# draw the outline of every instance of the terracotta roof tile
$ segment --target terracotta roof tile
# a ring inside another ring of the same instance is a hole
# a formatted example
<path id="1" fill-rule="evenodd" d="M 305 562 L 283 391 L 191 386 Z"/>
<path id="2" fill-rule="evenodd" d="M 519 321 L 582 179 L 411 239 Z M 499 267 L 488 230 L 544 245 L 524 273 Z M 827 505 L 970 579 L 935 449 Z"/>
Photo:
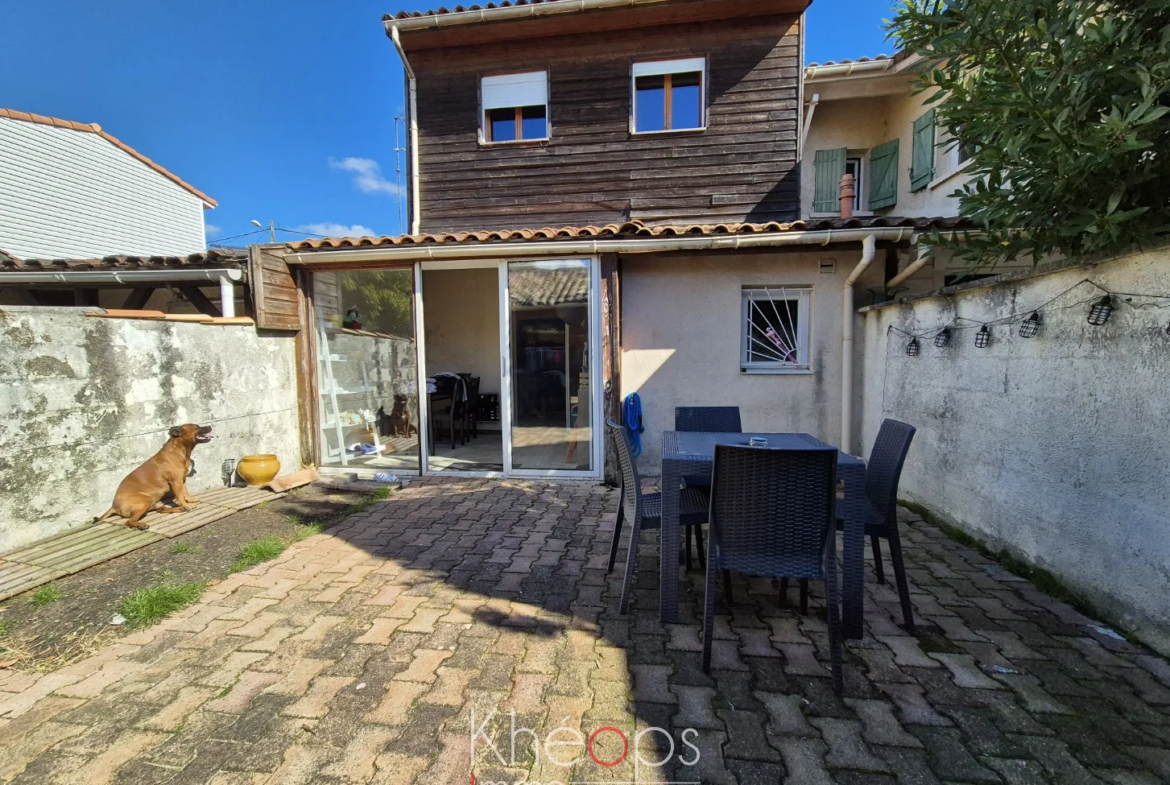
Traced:
<path id="1" fill-rule="evenodd" d="M 10 109 L 0 108 L 0 118 L 6 118 L 96 134 L 113 144 L 172 181 L 213 207 L 217 205 L 216 201 L 145 156 L 106 132 L 96 123 L 86 124 Z"/>
<path id="2" fill-rule="evenodd" d="M 927 218 L 874 217 L 843 219 L 838 218 L 788 222 L 663 225 L 649 226 L 638 220 L 597 226 L 502 230 L 474 232 L 434 233 L 377 237 L 309 239 L 289 244 L 292 250 L 308 251 L 395 246 L 516 243 L 545 240 L 568 240 L 621 238 L 625 239 L 697 236 L 750 235 L 823 230 L 879 227 L 908 228 L 917 230 L 938 229 L 975 229 L 974 225 L 964 219 L 935 217 Z"/>
<path id="3" fill-rule="evenodd" d="M 212 250 L 204 252 L 183 257 L 161 256 L 110 256 L 98 259 L 18 259 L 0 251 L 0 277 L 7 272 L 68 271 L 97 270 L 145 270 L 202 268 L 211 269 L 236 269 L 246 267 L 248 259 L 247 253 L 236 252 L 228 253 Z"/>
<path id="4" fill-rule="evenodd" d="M 393 17 L 389 14 L 384 15 L 383 20 L 417 18 L 431 16 L 439 16 L 470 11 L 488 10 L 507 7 L 549 4 L 560 2 L 571 2 L 571 0 L 504 0 L 500 2 L 489 2 L 484 4 L 456 5 L 450 8 L 443 6 L 436 9 L 424 11 L 401 11 Z"/>

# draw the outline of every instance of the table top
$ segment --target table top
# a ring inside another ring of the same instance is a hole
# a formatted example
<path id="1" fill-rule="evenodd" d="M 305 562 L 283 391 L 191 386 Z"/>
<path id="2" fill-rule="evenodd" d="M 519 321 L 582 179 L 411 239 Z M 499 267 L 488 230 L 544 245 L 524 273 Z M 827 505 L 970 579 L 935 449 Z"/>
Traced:
<path id="1" fill-rule="evenodd" d="M 717 445 L 749 446 L 750 437 L 764 437 L 767 441 L 767 447 L 793 450 L 808 449 L 822 449 L 831 446 L 806 433 L 763 433 L 759 432 L 739 433 L 665 431 L 663 436 L 662 459 L 709 463 L 713 461 L 714 451 Z M 838 466 L 857 465 L 864 466 L 864 460 L 839 452 Z"/>

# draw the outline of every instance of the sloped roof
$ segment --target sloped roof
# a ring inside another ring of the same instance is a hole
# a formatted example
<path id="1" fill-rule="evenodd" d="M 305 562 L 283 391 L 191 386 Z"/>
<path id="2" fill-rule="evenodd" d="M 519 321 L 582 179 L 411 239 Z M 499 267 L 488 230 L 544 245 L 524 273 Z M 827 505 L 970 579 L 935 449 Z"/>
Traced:
<path id="1" fill-rule="evenodd" d="M 212 207 L 218 205 L 215 200 L 145 156 L 106 132 L 96 123 L 86 124 L 10 109 L 0 108 L 0 118 L 6 118 L 83 132 L 94 133 L 113 144 L 199 198 Z"/>
<path id="2" fill-rule="evenodd" d="M 870 217 L 845 219 L 833 218 L 789 222 L 664 225 L 648 226 L 639 220 L 596 226 L 503 230 L 350 238 L 313 238 L 289 244 L 291 250 L 311 251 L 390 246 L 478 244 L 591 239 L 648 239 L 678 237 L 702 237 L 769 234 L 863 228 L 907 228 L 921 231 L 935 228 L 947 230 L 977 228 L 966 219 L 937 217 L 931 218 Z"/>
<path id="3" fill-rule="evenodd" d="M 248 259 L 247 253 L 226 253 L 213 250 L 182 257 L 156 256 L 110 256 L 99 259 L 62 259 L 48 260 L 40 259 L 22 260 L 0 252 L 0 276 L 7 272 L 74 271 L 92 270 L 103 271 L 116 271 L 205 268 L 203 269 L 237 269 L 246 267 Z"/>
<path id="4" fill-rule="evenodd" d="M 470 11 L 490 10 L 498 8 L 505 8 L 517 6 L 539 5 L 572 2 L 572 0 L 504 0 L 500 3 L 490 2 L 484 4 L 456 5 L 449 9 L 443 6 L 436 9 L 423 11 L 401 11 L 393 17 L 389 14 L 384 15 L 383 20 L 417 18 L 429 16 L 439 16 Z"/>
<path id="5" fill-rule="evenodd" d="M 535 269 L 529 268 L 509 273 L 509 294 L 512 304 L 522 306 L 551 306 L 569 303 L 587 303 L 590 282 L 588 270 L 583 267 L 573 268 Z"/>

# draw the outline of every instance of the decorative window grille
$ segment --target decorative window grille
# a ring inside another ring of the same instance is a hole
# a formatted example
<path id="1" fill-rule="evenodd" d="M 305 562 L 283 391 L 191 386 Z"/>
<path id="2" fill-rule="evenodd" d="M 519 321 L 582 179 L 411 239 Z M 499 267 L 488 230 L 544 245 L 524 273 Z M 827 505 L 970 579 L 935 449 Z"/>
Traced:
<path id="1" fill-rule="evenodd" d="M 811 371 L 809 355 L 809 333 L 811 289 L 789 287 L 753 286 L 742 289 L 741 341 L 741 370 L 746 373 L 798 373 Z"/>

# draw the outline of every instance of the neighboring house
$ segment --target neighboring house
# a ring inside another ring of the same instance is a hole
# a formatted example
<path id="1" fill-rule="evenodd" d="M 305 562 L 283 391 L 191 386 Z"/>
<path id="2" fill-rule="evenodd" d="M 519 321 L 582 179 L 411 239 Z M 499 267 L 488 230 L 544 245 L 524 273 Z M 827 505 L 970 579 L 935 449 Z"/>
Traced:
<path id="1" fill-rule="evenodd" d="M 174 257 L 200 253 L 206 249 L 203 211 L 217 205 L 214 200 L 101 129 L 97 124 L 84 124 L 7 109 L 0 109 L 0 249 L 21 259 L 93 259 L 121 255 Z"/>
<path id="2" fill-rule="evenodd" d="M 801 191 L 801 217 L 814 218 L 840 215 L 840 180 L 846 172 L 855 176 L 854 216 L 956 217 L 959 213 L 959 200 L 952 195 L 970 179 L 965 173 L 971 161 L 971 150 L 957 143 L 937 121 L 935 104 L 928 101 L 933 93 L 916 91 L 916 78 L 925 62 L 918 54 L 810 64 L 804 70 L 804 119 L 802 127 L 805 166 Z M 947 253 L 938 253 L 927 266 L 896 288 L 924 291 L 989 274 L 968 272 L 964 262 Z M 913 255 L 903 254 L 898 263 L 898 270 L 911 263 Z M 998 268 L 996 272 L 1027 266 L 1018 264 Z"/>
<path id="3" fill-rule="evenodd" d="M 803 0 L 662 0 L 616 4 L 608 0 L 538 0 L 389 16 L 383 22 L 406 67 L 410 136 L 410 236 L 316 240 L 257 248 L 253 263 L 259 328 L 311 331 L 301 344 L 305 407 L 305 458 L 322 464 L 419 470 L 418 445 L 385 456 L 384 444 L 372 444 L 374 411 L 417 405 L 425 423 L 435 405 L 407 375 L 392 399 L 371 391 L 380 372 L 372 358 L 361 386 L 342 383 L 374 350 L 359 354 L 350 341 L 358 333 L 393 332 L 366 315 L 412 290 L 418 376 L 461 371 L 480 378 L 480 393 L 500 396 L 499 422 L 483 422 L 474 453 L 424 429 L 422 471 L 474 470 L 520 476 L 601 476 L 604 461 L 600 425 L 630 392 L 639 392 L 645 407 L 642 467 L 656 472 L 662 431 L 672 429 L 675 406 L 738 404 L 747 429 L 805 431 L 854 449 L 852 309 L 883 291 L 890 260 L 907 254 L 920 230 L 957 225 L 953 219 L 892 217 L 800 219 L 801 160 Z M 573 297 L 554 306 L 525 304 L 537 274 Z"/>

